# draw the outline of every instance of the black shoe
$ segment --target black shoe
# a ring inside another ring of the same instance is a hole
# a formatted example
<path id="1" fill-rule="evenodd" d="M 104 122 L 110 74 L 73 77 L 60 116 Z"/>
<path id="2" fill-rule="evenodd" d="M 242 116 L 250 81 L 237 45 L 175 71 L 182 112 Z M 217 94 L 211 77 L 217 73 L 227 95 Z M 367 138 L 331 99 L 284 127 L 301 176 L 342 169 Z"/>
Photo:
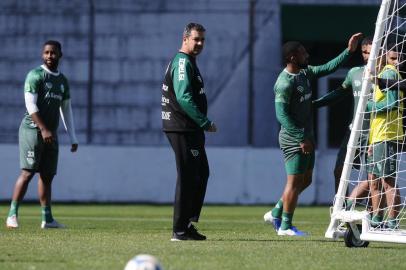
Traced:
<path id="1" fill-rule="evenodd" d="M 196 240 L 206 240 L 206 236 L 198 232 L 196 228 L 191 224 L 189 228 L 187 229 L 187 233 L 191 236 Z"/>
<path id="2" fill-rule="evenodd" d="M 188 228 L 185 232 L 181 234 L 174 231 L 171 239 L 171 241 L 181 241 L 192 240 L 197 241 L 206 240 L 206 236 L 203 235 L 199 233 L 193 225 L 192 226 Z"/>

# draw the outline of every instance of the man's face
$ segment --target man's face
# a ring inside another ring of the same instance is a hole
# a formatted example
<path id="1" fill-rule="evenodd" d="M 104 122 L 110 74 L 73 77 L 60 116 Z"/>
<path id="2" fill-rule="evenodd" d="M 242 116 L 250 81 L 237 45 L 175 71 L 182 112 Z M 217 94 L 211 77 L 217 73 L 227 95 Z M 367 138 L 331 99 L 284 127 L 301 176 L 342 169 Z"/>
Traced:
<path id="1" fill-rule="evenodd" d="M 387 62 L 386 64 L 392 65 L 396 67 L 398 64 L 398 53 L 394 51 L 389 51 L 387 54 L 386 58 Z"/>
<path id="2" fill-rule="evenodd" d="M 42 58 L 45 65 L 51 70 L 56 70 L 58 66 L 60 57 L 61 57 L 61 54 L 56 46 L 47 44 L 47 45 L 44 46 L 42 54 Z"/>
<path id="3" fill-rule="evenodd" d="M 190 36 L 186 37 L 183 38 L 183 46 L 186 52 L 187 53 L 191 55 L 196 56 L 201 53 L 203 49 L 205 40 L 205 32 L 201 32 L 194 30 L 192 30 Z"/>
<path id="4" fill-rule="evenodd" d="M 309 54 L 307 53 L 306 49 L 302 46 L 301 45 L 293 56 L 292 63 L 296 64 L 299 68 L 303 69 L 308 67 Z"/>
<path id="5" fill-rule="evenodd" d="M 362 45 L 361 47 L 362 55 L 364 63 L 365 64 L 367 64 L 369 57 L 371 49 L 371 44 L 366 44 L 368 45 Z"/>

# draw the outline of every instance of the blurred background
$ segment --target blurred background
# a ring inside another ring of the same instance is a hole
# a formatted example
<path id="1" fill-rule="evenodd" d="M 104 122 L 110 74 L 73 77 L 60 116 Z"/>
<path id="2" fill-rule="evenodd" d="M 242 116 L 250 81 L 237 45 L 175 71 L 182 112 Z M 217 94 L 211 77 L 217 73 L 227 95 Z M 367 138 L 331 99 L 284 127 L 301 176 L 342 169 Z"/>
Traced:
<path id="1" fill-rule="evenodd" d="M 18 172 L 18 127 L 25 111 L 23 96 L 24 79 L 29 70 L 40 65 L 42 44 L 50 38 L 61 42 L 64 55 L 59 69 L 69 78 L 76 130 L 80 142 L 79 153 L 69 153 L 69 140 L 61 124 L 59 135 L 61 144 L 58 174 L 54 186 L 54 201 L 167 203 L 172 201 L 176 176 L 174 156 L 161 129 L 161 86 L 166 66 L 180 47 L 184 25 L 190 22 L 202 23 L 206 29 L 206 43 L 204 51 L 198 58 L 198 65 L 204 79 L 209 105 L 209 118 L 216 122 L 219 132 L 207 135 L 207 149 L 211 170 L 206 202 L 233 204 L 268 204 L 278 200 L 286 179 L 282 157 L 277 140 L 279 129 L 274 110 L 273 86 L 282 66 L 281 47 L 284 42 L 294 39 L 302 42 L 310 54 L 310 65 L 323 64 L 337 55 L 346 47 L 349 37 L 357 31 L 372 36 L 380 2 L 375 0 L 161 0 L 151 1 L 143 0 L 1 0 L 0 5 L 0 110 L 2 117 L 2 127 L 0 131 L 0 162 L 2 162 L 0 200 L 8 201 Z M 333 170 L 336 154 L 348 124 L 349 100 L 335 106 L 315 111 L 314 118 L 318 143 L 313 185 L 303 194 L 300 202 L 304 204 L 330 204 L 333 199 L 334 187 Z M 343 80 L 349 68 L 363 63 L 359 51 L 342 69 L 332 75 L 312 82 L 314 99 L 338 86 Z M 36 185 L 32 183 L 26 199 L 36 200 Z"/>

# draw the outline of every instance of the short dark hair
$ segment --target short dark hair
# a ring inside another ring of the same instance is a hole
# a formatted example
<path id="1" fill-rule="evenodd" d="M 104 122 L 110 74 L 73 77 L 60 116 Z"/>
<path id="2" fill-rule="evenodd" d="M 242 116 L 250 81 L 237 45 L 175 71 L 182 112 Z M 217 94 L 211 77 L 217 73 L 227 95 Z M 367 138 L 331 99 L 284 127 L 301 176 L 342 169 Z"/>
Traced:
<path id="1" fill-rule="evenodd" d="M 373 39 L 373 37 L 371 36 L 367 36 L 365 37 L 364 37 L 361 43 L 361 46 L 370 45 L 372 45 Z"/>
<path id="2" fill-rule="evenodd" d="M 49 40 L 45 42 L 43 46 L 44 48 L 47 45 L 55 46 L 59 51 L 61 54 L 62 52 L 61 43 L 55 40 Z"/>
<path id="3" fill-rule="evenodd" d="M 299 49 L 299 48 L 303 46 L 300 42 L 296 41 L 289 41 L 284 44 L 282 48 L 283 60 L 285 63 L 289 63 L 290 61 L 291 56 L 295 54 Z"/>
<path id="4" fill-rule="evenodd" d="M 201 24 L 195 23 L 191 22 L 193 23 L 189 23 L 185 26 L 183 34 L 184 37 L 187 37 L 191 35 L 191 31 L 194 30 L 198 32 L 205 32 L 206 30 Z"/>
<path id="5" fill-rule="evenodd" d="M 395 52 L 399 52 L 399 48 L 397 44 L 393 42 L 390 42 L 386 44 L 386 48 L 384 48 L 384 52 L 394 51 Z"/>

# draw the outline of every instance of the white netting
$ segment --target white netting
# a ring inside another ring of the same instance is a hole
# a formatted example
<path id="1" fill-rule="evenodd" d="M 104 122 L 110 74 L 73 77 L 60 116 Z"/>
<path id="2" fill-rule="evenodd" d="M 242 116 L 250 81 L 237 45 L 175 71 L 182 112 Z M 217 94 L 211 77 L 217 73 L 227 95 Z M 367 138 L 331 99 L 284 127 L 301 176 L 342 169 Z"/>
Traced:
<path id="1" fill-rule="evenodd" d="M 338 224 L 346 219 L 352 213 L 366 213 L 369 233 L 380 233 L 389 235 L 406 236 L 406 147 L 405 143 L 406 115 L 406 100 L 406 74 L 403 69 L 406 58 L 406 2 L 398 0 L 385 1 L 389 3 L 383 17 L 380 32 L 376 30 L 370 58 L 364 74 L 362 95 L 357 114 L 352 131 L 352 137 L 347 148 L 347 155 L 339 190 L 336 195 L 332 219 L 329 229 L 340 230 Z M 341 211 L 343 215 L 334 215 Z M 392 241 L 391 238 L 381 241 Z"/>

